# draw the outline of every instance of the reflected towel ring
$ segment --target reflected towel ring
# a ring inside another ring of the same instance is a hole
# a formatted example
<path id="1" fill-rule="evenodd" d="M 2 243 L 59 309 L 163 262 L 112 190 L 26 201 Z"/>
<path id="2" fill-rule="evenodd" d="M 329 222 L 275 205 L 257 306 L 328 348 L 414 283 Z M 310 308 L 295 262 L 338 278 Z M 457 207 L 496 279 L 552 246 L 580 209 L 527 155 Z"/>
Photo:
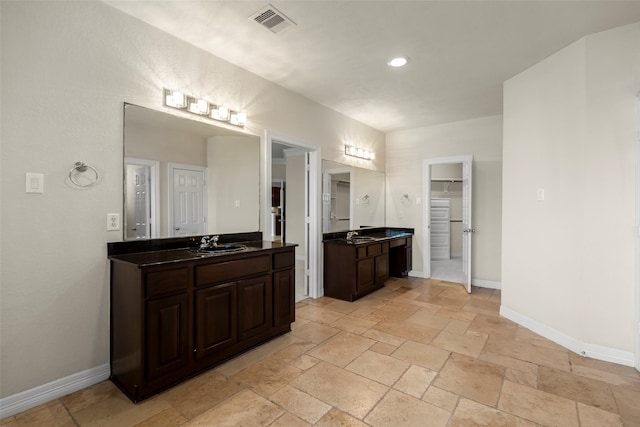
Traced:
<path id="1" fill-rule="evenodd" d="M 83 162 L 77 161 L 74 166 L 69 172 L 68 176 L 70 181 L 75 185 L 84 188 L 92 186 L 97 183 L 98 179 L 99 179 L 99 175 L 97 171 L 94 167 Z M 90 182 L 86 184 L 82 184 L 77 181 L 74 172 L 81 173 L 85 172 L 90 169 L 95 176 Z"/>

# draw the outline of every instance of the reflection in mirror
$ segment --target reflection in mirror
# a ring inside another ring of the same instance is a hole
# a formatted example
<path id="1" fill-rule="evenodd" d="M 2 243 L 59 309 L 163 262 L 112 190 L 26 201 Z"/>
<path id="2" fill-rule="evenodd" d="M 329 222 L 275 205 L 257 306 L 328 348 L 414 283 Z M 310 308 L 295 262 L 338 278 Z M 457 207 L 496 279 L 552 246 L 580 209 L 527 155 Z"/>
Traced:
<path id="1" fill-rule="evenodd" d="M 125 103 L 124 138 L 124 240 L 259 231 L 259 200 L 260 178 L 259 174 L 260 146 L 259 137 Z"/>
<path id="2" fill-rule="evenodd" d="M 385 226 L 385 174 L 381 172 L 350 166 L 334 162 L 322 160 L 323 178 L 323 233 L 350 230 L 368 226 L 377 227 Z"/>

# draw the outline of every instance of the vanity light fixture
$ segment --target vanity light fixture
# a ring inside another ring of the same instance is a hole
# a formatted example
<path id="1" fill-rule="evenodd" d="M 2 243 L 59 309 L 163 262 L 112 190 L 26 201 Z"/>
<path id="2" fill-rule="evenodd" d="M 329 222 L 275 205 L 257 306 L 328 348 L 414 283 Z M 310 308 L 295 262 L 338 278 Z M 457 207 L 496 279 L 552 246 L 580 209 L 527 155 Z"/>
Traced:
<path id="1" fill-rule="evenodd" d="M 247 118 L 246 113 L 238 112 L 231 112 L 229 122 L 237 126 L 244 126 L 246 123 Z"/>
<path id="2" fill-rule="evenodd" d="M 388 65 L 395 68 L 401 67 L 405 65 L 409 62 L 409 58 L 405 56 L 399 56 L 401 57 L 396 57 L 388 61 L 387 64 Z"/>
<path id="3" fill-rule="evenodd" d="M 230 111 L 228 107 L 222 106 L 218 106 L 213 108 L 212 107 L 210 117 L 213 119 L 223 121 L 228 121 L 230 118 Z"/>
<path id="4" fill-rule="evenodd" d="M 367 150 L 357 147 L 349 145 L 345 145 L 345 154 L 351 156 L 361 158 L 367 160 L 375 160 L 375 152 Z"/>
<path id="5" fill-rule="evenodd" d="M 214 120 L 229 123 L 235 126 L 244 127 L 247 122 L 247 114 L 243 112 L 232 111 L 227 107 L 213 104 L 203 99 L 196 98 L 185 94 L 181 92 L 168 89 L 164 89 L 163 102 L 165 106 L 188 112 L 199 116 L 203 116 Z"/>
<path id="6" fill-rule="evenodd" d="M 209 104 L 206 100 L 189 98 L 188 105 L 189 105 L 188 110 L 189 112 L 200 115 L 209 115 Z"/>
<path id="7" fill-rule="evenodd" d="M 183 93 L 178 91 L 174 91 L 166 89 L 164 99 L 166 105 L 173 108 L 182 109 L 187 107 L 186 97 Z"/>

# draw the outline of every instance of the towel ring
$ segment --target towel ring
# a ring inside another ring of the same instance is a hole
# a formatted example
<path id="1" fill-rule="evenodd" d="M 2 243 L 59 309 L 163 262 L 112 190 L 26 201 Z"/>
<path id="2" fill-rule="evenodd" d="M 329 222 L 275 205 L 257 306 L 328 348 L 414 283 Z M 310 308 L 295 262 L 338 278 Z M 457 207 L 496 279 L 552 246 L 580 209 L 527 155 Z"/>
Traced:
<path id="1" fill-rule="evenodd" d="M 74 166 L 69 172 L 68 176 L 70 181 L 75 185 L 84 188 L 92 186 L 97 183 L 98 179 L 99 179 L 99 175 L 97 171 L 94 167 L 83 162 L 77 161 Z M 87 170 L 91 170 L 95 176 L 90 182 L 86 184 L 82 184 L 76 181 L 74 171 L 78 173 L 83 173 L 87 171 Z"/>

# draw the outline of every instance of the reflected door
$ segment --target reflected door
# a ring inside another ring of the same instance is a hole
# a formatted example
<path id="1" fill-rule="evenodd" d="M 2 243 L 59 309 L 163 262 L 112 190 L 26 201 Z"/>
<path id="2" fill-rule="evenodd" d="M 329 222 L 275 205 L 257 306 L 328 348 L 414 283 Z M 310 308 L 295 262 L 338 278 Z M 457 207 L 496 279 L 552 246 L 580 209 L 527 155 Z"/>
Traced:
<path id="1" fill-rule="evenodd" d="M 150 226 L 149 222 L 150 208 L 150 200 L 148 188 L 150 167 L 146 166 L 141 166 L 135 168 L 134 175 L 134 181 L 135 179 L 134 190 L 135 197 L 134 204 L 134 224 L 131 230 L 132 237 L 136 239 L 143 239 L 150 238 Z"/>
<path id="2" fill-rule="evenodd" d="M 186 236 L 204 234 L 206 229 L 205 222 L 205 209 L 206 211 L 204 192 L 204 171 L 175 168 L 173 171 L 173 222 L 172 226 L 173 236 Z"/>

